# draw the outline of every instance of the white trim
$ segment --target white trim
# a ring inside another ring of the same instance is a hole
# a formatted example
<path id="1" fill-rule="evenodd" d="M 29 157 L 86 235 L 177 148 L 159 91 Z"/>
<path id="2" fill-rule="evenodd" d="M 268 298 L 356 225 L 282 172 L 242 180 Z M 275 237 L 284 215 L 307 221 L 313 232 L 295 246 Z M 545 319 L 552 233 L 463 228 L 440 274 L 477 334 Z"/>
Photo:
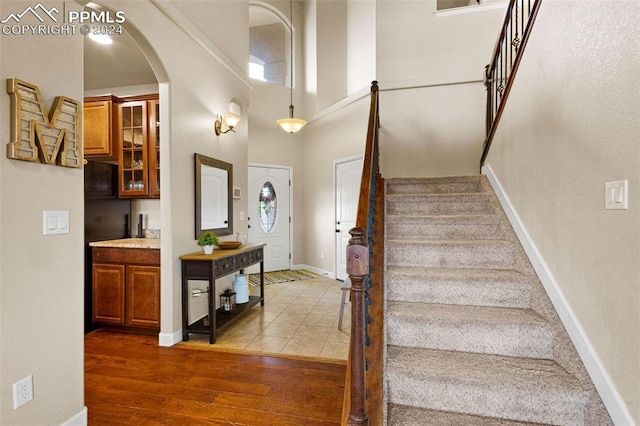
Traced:
<path id="1" fill-rule="evenodd" d="M 482 166 L 482 172 L 486 175 L 500 202 L 513 228 L 528 256 L 570 337 L 608 412 L 615 425 L 635 425 L 634 421 L 627 407 L 611 379 L 591 342 L 563 293 L 556 280 L 520 218 L 501 184 L 490 165 Z"/>
<path id="2" fill-rule="evenodd" d="M 329 115 L 340 110 L 353 103 L 363 98 L 368 97 L 371 91 L 371 87 L 366 87 L 350 95 L 320 111 L 316 112 L 315 114 L 308 118 L 308 122 L 311 123 L 321 118 Z"/>
<path id="3" fill-rule="evenodd" d="M 458 7 L 447 9 L 437 10 L 433 13 L 437 17 L 444 17 L 463 14 L 473 13 L 497 9 L 506 9 L 507 1 L 494 1 L 489 3 Z"/>
<path id="4" fill-rule="evenodd" d="M 300 270 L 304 269 L 322 276 L 327 277 L 325 278 L 335 279 L 335 275 L 331 272 L 306 264 L 297 264 L 292 267 L 292 270 Z"/>
<path id="5" fill-rule="evenodd" d="M 165 347 L 169 347 L 175 345 L 183 340 L 183 336 L 182 329 L 181 329 L 173 333 L 159 333 L 158 338 L 159 336 L 159 346 Z"/>
<path id="6" fill-rule="evenodd" d="M 85 405 L 82 410 L 78 413 L 60 425 L 63 426 L 86 426 L 88 423 L 88 411 Z"/>
<path id="7" fill-rule="evenodd" d="M 249 88 L 252 88 L 246 71 L 241 69 L 232 62 L 226 54 L 213 43 L 190 21 L 174 6 L 169 2 L 158 0 L 150 0 L 150 3 L 154 6 L 190 38 L 231 73 L 241 81 Z"/>

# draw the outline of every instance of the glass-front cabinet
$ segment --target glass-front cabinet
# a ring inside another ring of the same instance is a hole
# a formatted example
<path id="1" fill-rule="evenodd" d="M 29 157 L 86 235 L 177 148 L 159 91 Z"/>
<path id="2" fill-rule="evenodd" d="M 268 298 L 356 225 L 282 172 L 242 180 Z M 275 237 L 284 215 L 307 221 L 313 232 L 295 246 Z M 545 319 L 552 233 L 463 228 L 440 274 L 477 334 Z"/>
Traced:
<path id="1" fill-rule="evenodd" d="M 120 145 L 118 158 L 119 172 L 119 197 L 143 198 L 148 197 L 157 199 L 160 195 L 159 166 L 159 123 L 157 119 L 159 110 L 157 98 L 149 100 L 134 100 L 120 103 L 118 116 Z"/>
<path id="2" fill-rule="evenodd" d="M 149 162 L 149 186 L 150 196 L 155 197 L 160 197 L 160 143 L 159 100 L 153 100 L 148 102 L 149 132 L 148 136 L 149 144 L 148 143 L 149 150 L 148 154 Z"/>

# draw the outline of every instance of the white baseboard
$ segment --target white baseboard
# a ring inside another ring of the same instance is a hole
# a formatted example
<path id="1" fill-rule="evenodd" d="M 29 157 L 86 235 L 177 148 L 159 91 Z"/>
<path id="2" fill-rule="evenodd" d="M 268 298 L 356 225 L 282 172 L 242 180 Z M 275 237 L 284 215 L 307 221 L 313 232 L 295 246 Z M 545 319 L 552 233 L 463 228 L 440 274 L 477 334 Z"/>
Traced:
<path id="1" fill-rule="evenodd" d="M 532 264 L 579 355 L 615 425 L 635 425 L 633 418 L 611 379 L 589 339 L 540 252 L 511 203 L 509 198 L 490 165 L 482 166 L 482 171 L 487 177 L 519 240 Z"/>
<path id="2" fill-rule="evenodd" d="M 82 410 L 78 413 L 63 423 L 62 424 L 61 426 L 86 426 L 88 423 L 88 413 L 87 408 L 85 405 Z"/>
<path id="3" fill-rule="evenodd" d="M 159 346 L 165 347 L 169 347 L 174 345 L 182 341 L 182 330 L 179 330 L 173 333 L 159 333 Z"/>
<path id="4" fill-rule="evenodd" d="M 300 264 L 296 265 L 293 265 L 292 270 L 300 270 L 304 269 L 322 276 L 324 276 L 331 279 L 335 279 L 335 276 L 333 272 L 326 271 L 319 268 L 304 264 Z"/>

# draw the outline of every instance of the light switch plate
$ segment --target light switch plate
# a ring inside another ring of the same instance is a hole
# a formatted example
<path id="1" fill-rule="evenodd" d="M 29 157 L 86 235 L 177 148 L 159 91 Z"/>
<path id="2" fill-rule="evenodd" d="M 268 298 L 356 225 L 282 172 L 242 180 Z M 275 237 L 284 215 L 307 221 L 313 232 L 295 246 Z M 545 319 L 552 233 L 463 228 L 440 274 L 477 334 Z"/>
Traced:
<path id="1" fill-rule="evenodd" d="M 69 211 L 43 211 L 43 235 L 62 234 L 69 234 Z"/>
<path id="2" fill-rule="evenodd" d="M 614 181 L 605 183 L 605 209 L 628 209 L 628 180 L 624 180 L 620 181 Z"/>

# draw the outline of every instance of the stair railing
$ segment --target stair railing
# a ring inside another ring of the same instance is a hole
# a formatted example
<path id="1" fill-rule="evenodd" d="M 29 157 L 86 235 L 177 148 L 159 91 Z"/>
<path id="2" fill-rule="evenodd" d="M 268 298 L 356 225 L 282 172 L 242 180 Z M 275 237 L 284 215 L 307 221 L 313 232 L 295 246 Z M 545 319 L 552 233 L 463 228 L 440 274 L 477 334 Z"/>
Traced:
<path id="1" fill-rule="evenodd" d="M 487 93 L 486 118 L 486 136 L 480 166 L 483 166 L 487 156 L 498 124 L 502 115 L 508 95 L 511 89 L 513 81 L 521 60 L 523 52 L 528 40 L 542 0 L 509 0 L 505 17 L 493 54 L 491 61 L 485 68 L 485 85 Z"/>
<path id="2" fill-rule="evenodd" d="M 378 135 L 379 131 L 378 83 L 373 81 L 371 88 L 370 110 L 363 168 L 357 211 L 356 226 L 349 231 L 351 238 L 346 250 L 346 267 L 351 283 L 351 333 L 348 372 L 345 388 L 345 406 L 343 424 L 359 425 L 378 424 L 381 411 L 382 346 L 383 342 L 382 329 L 382 286 L 382 270 L 383 230 L 382 209 L 384 186 L 379 170 L 379 158 Z"/>

